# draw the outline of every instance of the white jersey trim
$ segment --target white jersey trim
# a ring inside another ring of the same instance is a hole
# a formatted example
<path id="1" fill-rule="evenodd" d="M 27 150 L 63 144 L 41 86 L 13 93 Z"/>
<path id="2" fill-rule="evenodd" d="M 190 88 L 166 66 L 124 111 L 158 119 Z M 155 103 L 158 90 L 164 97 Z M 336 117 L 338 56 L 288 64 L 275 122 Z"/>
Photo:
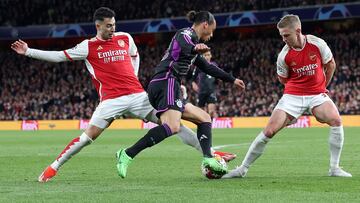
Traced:
<path id="1" fill-rule="evenodd" d="M 333 55 L 329 47 L 326 42 L 322 39 L 313 35 L 306 35 L 308 43 L 315 45 L 319 50 L 321 55 L 322 61 L 323 64 L 327 64 L 333 57 Z"/>
<path id="2" fill-rule="evenodd" d="M 284 78 L 288 78 L 289 74 L 289 72 L 287 64 L 285 62 L 285 58 L 290 49 L 288 45 L 285 45 L 281 51 L 278 56 L 276 65 L 277 67 L 277 74 L 282 77 Z"/>
<path id="3" fill-rule="evenodd" d="M 135 75 L 138 76 L 139 67 L 140 63 L 140 56 L 139 56 L 137 48 L 135 43 L 132 37 L 129 33 L 123 32 L 117 32 L 113 35 L 117 36 L 124 35 L 128 37 L 129 41 L 129 48 L 128 52 L 131 58 L 131 62 L 134 70 Z"/>
<path id="4" fill-rule="evenodd" d="M 88 42 L 89 40 L 85 39 L 87 40 L 85 40 L 78 44 L 74 47 L 66 50 L 64 50 L 64 52 L 66 56 L 70 61 L 75 60 L 85 60 L 87 57 L 89 53 L 89 47 Z"/>

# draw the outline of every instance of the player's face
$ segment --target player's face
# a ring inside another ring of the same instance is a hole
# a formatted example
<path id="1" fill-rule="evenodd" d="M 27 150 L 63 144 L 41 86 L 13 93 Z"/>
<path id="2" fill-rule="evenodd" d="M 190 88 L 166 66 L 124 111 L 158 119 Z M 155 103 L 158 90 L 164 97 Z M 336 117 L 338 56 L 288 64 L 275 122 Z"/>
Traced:
<path id="1" fill-rule="evenodd" d="M 107 40 L 112 38 L 115 32 L 115 18 L 113 17 L 111 18 L 104 18 L 104 20 L 102 21 L 97 22 L 96 25 L 97 31 L 100 35 L 103 40 Z"/>
<path id="2" fill-rule="evenodd" d="M 288 46 L 292 47 L 296 46 L 298 37 L 298 33 L 296 29 L 287 27 L 288 28 L 279 28 L 279 32 L 283 40 Z"/>
<path id="3" fill-rule="evenodd" d="M 210 51 L 208 51 L 203 54 L 203 55 L 205 59 L 209 62 L 211 61 L 212 55 Z"/>
<path id="4" fill-rule="evenodd" d="M 216 28 L 216 22 L 214 19 L 214 23 L 210 24 L 210 25 L 206 22 L 204 22 L 202 26 L 203 26 L 203 32 L 201 38 L 201 40 L 205 41 L 205 42 L 210 40 L 213 35 L 213 33 Z"/>

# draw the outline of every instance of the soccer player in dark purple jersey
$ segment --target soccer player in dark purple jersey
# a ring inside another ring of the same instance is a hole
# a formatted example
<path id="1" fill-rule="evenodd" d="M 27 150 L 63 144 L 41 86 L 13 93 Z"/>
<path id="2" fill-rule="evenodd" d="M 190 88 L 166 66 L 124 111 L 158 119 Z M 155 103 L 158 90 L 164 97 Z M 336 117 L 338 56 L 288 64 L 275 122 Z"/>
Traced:
<path id="1" fill-rule="evenodd" d="M 200 108 L 188 103 L 184 104 L 182 99 L 180 86 L 181 78 L 187 74 L 192 64 L 196 65 L 200 69 L 207 74 L 227 82 L 231 82 L 241 90 L 244 90 L 245 86 L 243 81 L 235 78 L 213 64 L 206 61 L 202 54 L 211 49 L 201 41 L 206 42 L 211 38 L 216 27 L 216 21 L 213 15 L 207 11 L 199 11 L 201 12 L 190 11 L 188 14 L 189 21 L 193 23 L 192 27 L 181 29 L 177 31 L 163 57 L 159 64 L 156 66 L 154 75 L 148 86 L 148 92 L 150 103 L 157 111 L 157 115 L 160 119 L 161 125 L 148 131 L 148 133 L 132 146 L 126 149 L 120 149 L 117 153 L 117 167 L 119 175 L 123 178 L 126 176 L 127 169 L 132 160 L 138 153 L 147 148 L 157 144 L 168 137 L 179 132 L 181 119 L 185 119 L 194 123 L 198 126 L 197 131 L 197 136 L 202 149 L 204 158 L 202 165 L 220 173 L 226 173 L 227 169 L 214 158 L 211 152 L 212 133 L 211 130 L 211 119 L 210 115 Z"/>

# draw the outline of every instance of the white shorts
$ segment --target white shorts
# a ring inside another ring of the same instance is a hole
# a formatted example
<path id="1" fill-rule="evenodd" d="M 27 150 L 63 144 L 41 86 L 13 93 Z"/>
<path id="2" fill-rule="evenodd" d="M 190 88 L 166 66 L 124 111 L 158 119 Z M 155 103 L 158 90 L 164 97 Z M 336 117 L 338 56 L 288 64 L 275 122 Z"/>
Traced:
<path id="1" fill-rule="evenodd" d="M 310 114 L 311 112 L 314 107 L 318 106 L 322 104 L 327 101 L 333 102 L 328 96 L 328 95 L 324 93 L 320 93 L 322 94 L 307 96 L 301 96 L 286 94 L 283 95 L 274 109 L 279 109 L 284 111 L 297 119 L 298 118 L 305 112 L 308 111 Z"/>
<path id="2" fill-rule="evenodd" d="M 108 99 L 104 101 L 100 102 L 92 116 L 89 124 L 96 126 L 103 129 L 108 127 L 111 122 L 115 119 L 120 117 L 121 115 L 128 114 L 141 119 L 145 119 L 150 112 L 154 110 L 149 101 L 148 96 L 146 92 L 140 92 L 142 93 L 137 93 L 129 95 L 121 96 L 117 98 L 112 99 Z"/>

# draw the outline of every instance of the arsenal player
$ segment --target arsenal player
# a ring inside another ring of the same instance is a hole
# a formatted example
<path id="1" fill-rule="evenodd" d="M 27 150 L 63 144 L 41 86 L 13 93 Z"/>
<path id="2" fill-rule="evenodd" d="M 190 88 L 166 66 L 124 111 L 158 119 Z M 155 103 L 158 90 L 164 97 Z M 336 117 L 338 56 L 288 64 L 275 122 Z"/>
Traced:
<path id="1" fill-rule="evenodd" d="M 277 73 L 280 82 L 285 85 L 284 93 L 274 110 L 268 123 L 264 130 L 257 136 L 251 145 L 241 165 L 224 176 L 222 178 L 244 177 L 253 162 L 262 155 L 267 143 L 284 127 L 296 121 L 304 112 L 308 111 L 312 113 L 319 122 L 328 124 L 330 127 L 329 139 L 330 155 L 330 161 L 329 176 L 348 177 L 353 176 L 339 167 L 340 157 L 344 140 L 344 132 L 340 115 L 336 106 L 326 93 L 326 87 L 330 84 L 336 65 L 331 51 L 326 42 L 320 38 L 312 35 L 303 35 L 301 31 L 301 21 L 297 15 L 286 15 L 278 22 L 277 27 L 285 45 L 278 56 L 277 63 Z"/>
<path id="2" fill-rule="evenodd" d="M 109 8 L 101 7 L 94 12 L 94 20 L 97 31 L 96 37 L 85 40 L 73 48 L 62 51 L 44 51 L 36 49 L 28 48 L 28 44 L 21 40 L 14 42 L 10 47 L 19 54 L 41 60 L 52 62 L 58 62 L 79 60 L 83 60 L 91 76 L 93 84 L 98 92 L 100 102 L 92 116 L 88 128 L 81 135 L 70 142 L 50 166 L 49 165 L 38 178 L 38 182 L 47 182 L 56 175 L 58 170 L 63 164 L 84 147 L 92 143 L 111 123 L 115 119 L 124 114 L 130 114 L 141 119 L 145 119 L 152 122 L 157 123 L 158 119 L 155 115 L 155 110 L 151 105 L 148 98 L 137 77 L 139 65 L 139 57 L 136 46 L 132 38 L 128 33 L 122 32 L 115 32 L 115 12 Z M 194 132 L 185 126 L 181 126 L 178 135 L 183 142 L 196 148 L 202 153 L 202 150 Z M 228 156 L 230 154 L 219 152 L 220 155 Z"/>

